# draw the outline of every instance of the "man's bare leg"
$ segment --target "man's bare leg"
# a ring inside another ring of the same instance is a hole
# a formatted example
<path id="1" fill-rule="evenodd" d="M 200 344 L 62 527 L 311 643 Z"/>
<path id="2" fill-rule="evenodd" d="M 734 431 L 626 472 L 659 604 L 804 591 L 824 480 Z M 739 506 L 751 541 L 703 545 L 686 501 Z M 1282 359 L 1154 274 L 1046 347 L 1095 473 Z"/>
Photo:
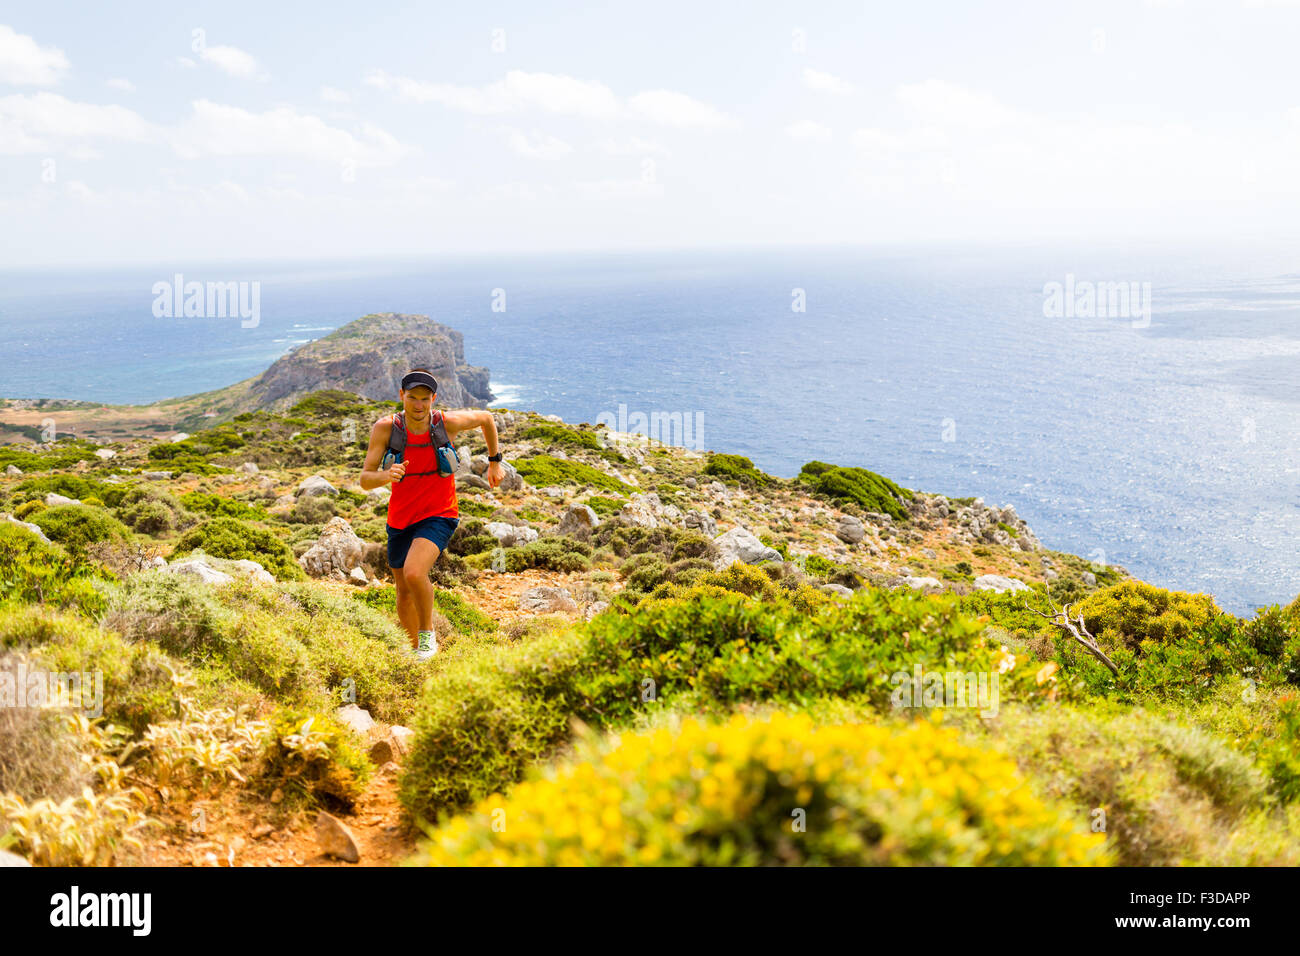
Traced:
<path id="1" fill-rule="evenodd" d="M 432 584 L 429 578 L 430 570 L 440 554 L 440 550 L 434 542 L 425 538 L 416 538 L 411 545 L 401 572 L 413 611 L 412 616 L 416 622 L 414 647 L 418 642 L 418 631 L 432 631 L 432 618 L 434 602 Z M 412 629 L 406 624 L 409 634 Z"/>
<path id="2" fill-rule="evenodd" d="M 415 600 L 407 584 L 403 569 L 392 569 L 394 577 L 396 590 L 396 609 L 400 624 L 407 631 L 412 649 L 416 648 L 418 644 L 418 631 L 420 627 L 420 619 Z"/>

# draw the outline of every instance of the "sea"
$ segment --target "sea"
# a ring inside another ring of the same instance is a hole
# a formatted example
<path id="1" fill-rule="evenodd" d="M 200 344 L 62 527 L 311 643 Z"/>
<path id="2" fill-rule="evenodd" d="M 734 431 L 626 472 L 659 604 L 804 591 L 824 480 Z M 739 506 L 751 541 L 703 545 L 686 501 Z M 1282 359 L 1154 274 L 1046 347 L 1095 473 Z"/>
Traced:
<path id="1" fill-rule="evenodd" d="M 1224 609 L 1245 616 L 1300 592 L 1300 246 L 1229 241 L 1214 249 L 1158 244 L 1075 248 L 1062 244 L 722 248 L 318 262 L 174 262 L 148 267 L 0 270 L 0 396 L 142 403 L 215 389 L 258 374 L 281 355 L 372 311 L 422 313 L 463 332 L 467 363 L 489 367 L 497 406 L 534 410 L 573 422 L 659 423 L 663 441 L 747 456 L 766 472 L 789 477 L 811 459 L 869 468 L 911 488 L 1013 506 L 1047 546 L 1124 568 L 1161 587 L 1210 593 Z M 169 315 L 158 290 L 182 281 L 242 283 L 258 306 L 254 317 Z"/>

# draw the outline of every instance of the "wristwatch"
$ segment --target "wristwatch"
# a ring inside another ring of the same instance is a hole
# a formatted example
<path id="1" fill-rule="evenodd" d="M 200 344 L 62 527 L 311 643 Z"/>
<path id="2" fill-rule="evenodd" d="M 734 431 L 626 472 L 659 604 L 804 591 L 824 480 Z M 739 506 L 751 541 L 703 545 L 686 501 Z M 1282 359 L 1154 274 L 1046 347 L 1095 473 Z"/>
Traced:
<path id="1" fill-rule="evenodd" d="M 496 455 L 488 455 L 488 462 L 501 462 L 503 457 L 499 451 Z"/>

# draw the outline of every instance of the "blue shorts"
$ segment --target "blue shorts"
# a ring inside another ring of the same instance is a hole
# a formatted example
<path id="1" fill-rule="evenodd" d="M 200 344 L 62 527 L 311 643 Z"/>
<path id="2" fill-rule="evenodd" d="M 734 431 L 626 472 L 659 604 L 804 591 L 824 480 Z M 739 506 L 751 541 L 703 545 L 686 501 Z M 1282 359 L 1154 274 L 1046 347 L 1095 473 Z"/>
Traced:
<path id="1" fill-rule="evenodd" d="M 416 538 L 423 538 L 433 541 L 442 553 L 459 523 L 459 518 L 434 516 L 423 519 L 404 529 L 396 529 L 387 525 L 388 544 L 387 548 L 389 568 L 400 569 L 404 564 L 411 545 Z"/>

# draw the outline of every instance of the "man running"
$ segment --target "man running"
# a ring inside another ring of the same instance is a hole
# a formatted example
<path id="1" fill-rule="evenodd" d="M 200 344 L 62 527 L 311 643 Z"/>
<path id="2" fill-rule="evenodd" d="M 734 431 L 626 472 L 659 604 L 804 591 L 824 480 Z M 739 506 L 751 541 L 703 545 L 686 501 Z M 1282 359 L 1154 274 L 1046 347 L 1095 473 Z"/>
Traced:
<path id="1" fill-rule="evenodd" d="M 420 661 L 430 658 L 438 649 L 432 623 L 434 595 L 429 573 L 459 524 L 455 475 L 438 475 L 438 457 L 431 431 L 444 426 L 448 440 L 465 431 L 481 426 L 490 456 L 486 478 L 492 488 L 499 486 L 503 476 L 495 419 L 489 410 L 434 411 L 437 383 L 428 369 L 416 368 L 402 378 L 399 394 L 404 412 L 382 418 L 374 424 L 359 483 L 364 490 L 393 482 L 387 517 L 388 562 L 395 579 L 398 616 Z M 403 454 L 387 468 L 381 467 L 395 428 L 404 427 L 406 440 Z"/>

